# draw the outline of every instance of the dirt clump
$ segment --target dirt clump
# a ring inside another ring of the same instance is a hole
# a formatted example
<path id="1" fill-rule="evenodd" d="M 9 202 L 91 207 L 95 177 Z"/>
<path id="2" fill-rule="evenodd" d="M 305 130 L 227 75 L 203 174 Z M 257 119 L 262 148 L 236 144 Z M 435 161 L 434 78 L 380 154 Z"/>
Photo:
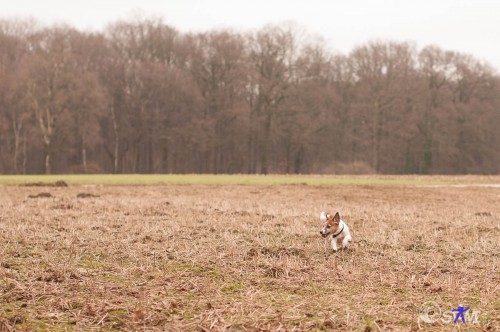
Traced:
<path id="1" fill-rule="evenodd" d="M 46 192 L 43 192 L 39 193 L 35 195 L 28 195 L 28 198 L 49 198 L 54 197 L 50 194 L 52 193 Z"/>
<path id="2" fill-rule="evenodd" d="M 90 193 L 78 193 L 77 196 L 77 198 L 96 198 L 101 196 Z"/>

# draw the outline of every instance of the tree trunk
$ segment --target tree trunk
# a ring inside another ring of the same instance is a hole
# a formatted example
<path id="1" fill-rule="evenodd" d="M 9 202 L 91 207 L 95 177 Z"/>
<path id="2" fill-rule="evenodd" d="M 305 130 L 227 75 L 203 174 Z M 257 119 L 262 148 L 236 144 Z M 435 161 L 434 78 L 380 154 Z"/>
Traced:
<path id="1" fill-rule="evenodd" d="M 51 174 L 52 172 L 52 167 L 51 162 L 52 164 L 51 157 L 51 140 L 50 136 L 46 135 L 45 135 L 44 139 L 45 149 L 45 174 Z"/>
<path id="2" fill-rule="evenodd" d="M 47 147 L 47 151 L 45 157 L 45 174 L 51 174 L 51 156 L 49 151 L 49 147 Z"/>
<path id="3" fill-rule="evenodd" d="M 153 172 L 154 166 L 153 168 L 154 160 L 154 152 L 153 143 L 151 135 L 151 133 L 149 133 L 148 138 L 148 154 L 147 163 L 148 161 L 147 170 L 148 174 L 152 174 Z"/>
<path id="4" fill-rule="evenodd" d="M 23 175 L 26 175 L 27 156 L 27 149 L 26 145 L 27 145 L 26 135 L 24 133 L 23 138 L 23 164 L 22 162 L 23 168 Z"/>
<path id="5" fill-rule="evenodd" d="M 269 161 L 271 141 L 271 120 L 272 122 L 271 114 L 271 110 L 268 109 L 267 112 L 264 127 L 264 140 L 261 152 L 261 173 L 264 174 L 268 174 L 269 168 Z"/>
<path id="6" fill-rule="evenodd" d="M 120 147 L 119 130 L 115 111 L 113 106 L 110 108 L 111 112 L 111 117 L 113 125 L 114 139 L 114 150 L 113 159 L 114 157 L 113 164 L 113 172 L 114 174 L 118 173 L 119 150 Z"/>
<path id="7" fill-rule="evenodd" d="M 15 172 L 17 175 L 19 172 L 19 167 L 18 162 L 20 143 L 20 138 L 23 124 L 22 121 L 18 124 L 14 115 L 12 120 L 14 136 L 14 151 L 13 164 Z"/>
<path id="8" fill-rule="evenodd" d="M 87 173 L 87 162 L 86 153 L 86 149 L 84 146 L 82 149 L 82 158 L 83 170 L 86 175 Z"/>
<path id="9" fill-rule="evenodd" d="M 372 166 L 374 170 L 378 173 L 379 169 L 380 155 L 380 128 L 381 124 L 380 113 L 380 103 L 377 96 L 377 100 L 375 101 L 373 118 L 372 137 L 373 150 L 372 161 Z"/>
<path id="10" fill-rule="evenodd" d="M 87 172 L 87 159 L 86 152 L 85 135 L 82 135 L 81 139 L 81 143 L 82 161 L 83 171 L 85 175 Z"/>
<path id="11" fill-rule="evenodd" d="M 168 146 L 166 140 L 164 141 L 162 145 L 162 151 L 161 168 L 161 172 L 164 173 L 169 173 L 168 164 Z"/>

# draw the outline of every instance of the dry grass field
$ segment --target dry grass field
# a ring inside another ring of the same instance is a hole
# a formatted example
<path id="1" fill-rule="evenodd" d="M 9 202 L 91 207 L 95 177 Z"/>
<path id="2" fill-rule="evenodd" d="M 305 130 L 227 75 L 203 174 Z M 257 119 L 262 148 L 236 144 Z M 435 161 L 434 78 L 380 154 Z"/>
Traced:
<path id="1" fill-rule="evenodd" d="M 475 186 L 360 185 L 316 186 L 300 185 L 201 185 L 40 187 L 6 186 L 0 188 L 0 331 L 25 330 L 147 330 L 151 331 L 222 330 L 352 330 L 356 331 L 473 330 L 497 330 L 500 325 L 500 188 Z M 320 237 L 319 213 L 324 210 L 339 211 L 352 230 L 354 241 L 351 249 L 333 253 L 328 242 Z M 432 325 L 418 319 L 422 304 L 434 300 L 444 312 L 462 304 L 480 312 L 479 324 L 447 323 L 437 317 Z M 52 197 L 38 196 L 45 191 Z"/>

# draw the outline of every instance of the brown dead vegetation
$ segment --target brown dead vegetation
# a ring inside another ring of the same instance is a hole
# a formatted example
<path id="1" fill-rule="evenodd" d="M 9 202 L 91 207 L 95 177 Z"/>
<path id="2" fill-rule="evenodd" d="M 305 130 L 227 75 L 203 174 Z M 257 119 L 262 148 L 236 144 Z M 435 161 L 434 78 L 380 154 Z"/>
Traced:
<path id="1" fill-rule="evenodd" d="M 499 325 L 499 249 L 500 188 L 457 187 L 351 186 L 327 187 L 293 186 L 256 187 L 246 186 L 169 186 L 139 187 L 95 187 L 96 199 L 77 199 L 78 187 L 59 188 L 53 197 L 37 200 L 25 200 L 33 189 L 25 187 L 4 187 L 0 193 L 0 331 L 19 330 L 84 330 L 94 328 L 108 330 L 311 330 L 325 329 L 346 330 L 441 330 L 449 326 L 426 324 L 417 320 L 422 302 L 435 301 L 445 310 L 464 304 L 479 310 L 485 315 L 477 329 L 487 330 Z M 354 242 L 350 250 L 333 253 L 328 243 L 319 236 L 321 210 L 339 211 L 352 230 Z"/>
<path id="2" fill-rule="evenodd" d="M 36 194 L 32 194 L 28 195 L 28 198 L 48 198 L 52 197 L 52 194 L 48 192 L 43 192 Z"/>
<path id="3" fill-rule="evenodd" d="M 61 180 L 58 180 L 58 181 L 51 183 L 53 182 L 31 182 L 23 184 L 20 186 L 31 187 L 68 187 L 68 185 L 65 181 Z"/>
<path id="4" fill-rule="evenodd" d="M 75 196 L 78 198 L 96 198 L 100 196 L 98 195 L 97 195 L 90 193 L 79 193 Z"/>

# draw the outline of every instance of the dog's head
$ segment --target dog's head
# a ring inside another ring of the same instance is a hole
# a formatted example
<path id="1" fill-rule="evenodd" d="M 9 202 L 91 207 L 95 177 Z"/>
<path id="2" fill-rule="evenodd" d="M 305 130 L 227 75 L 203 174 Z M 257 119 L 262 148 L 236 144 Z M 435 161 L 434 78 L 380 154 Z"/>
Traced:
<path id="1" fill-rule="evenodd" d="M 334 215 L 329 214 L 325 212 L 322 212 L 320 216 L 320 220 L 325 223 L 323 228 L 320 232 L 321 236 L 325 239 L 328 235 L 337 233 L 339 229 L 340 220 L 340 216 L 338 212 Z"/>

